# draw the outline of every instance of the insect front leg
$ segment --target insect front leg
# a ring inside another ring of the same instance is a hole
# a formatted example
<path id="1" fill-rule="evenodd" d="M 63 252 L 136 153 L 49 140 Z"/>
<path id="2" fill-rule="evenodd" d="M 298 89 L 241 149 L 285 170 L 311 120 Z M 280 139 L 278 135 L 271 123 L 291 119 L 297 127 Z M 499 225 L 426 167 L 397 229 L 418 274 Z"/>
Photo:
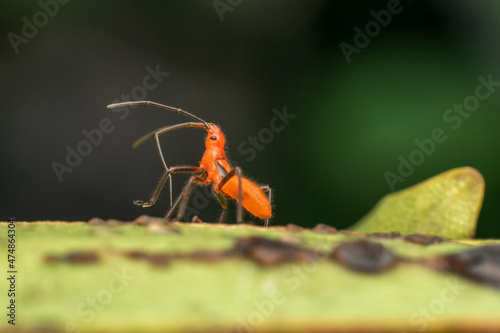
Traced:
<path id="1" fill-rule="evenodd" d="M 175 173 L 188 172 L 194 173 L 198 173 L 203 171 L 203 169 L 199 167 L 185 166 L 178 166 L 176 167 L 172 167 L 166 171 L 164 173 L 162 177 L 158 183 L 149 201 L 135 200 L 133 204 L 144 207 L 149 207 L 155 204 L 159 196 L 161 191 L 170 175 Z"/>

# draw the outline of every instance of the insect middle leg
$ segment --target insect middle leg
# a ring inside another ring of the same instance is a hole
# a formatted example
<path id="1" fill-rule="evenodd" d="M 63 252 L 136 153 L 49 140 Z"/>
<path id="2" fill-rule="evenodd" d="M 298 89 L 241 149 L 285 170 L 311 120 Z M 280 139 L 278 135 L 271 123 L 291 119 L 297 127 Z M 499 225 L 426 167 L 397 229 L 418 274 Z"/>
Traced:
<path id="1" fill-rule="evenodd" d="M 223 223 L 226 217 L 226 215 L 228 207 L 228 203 L 226 199 L 220 192 L 218 193 L 213 192 L 215 193 L 218 200 L 221 205 L 223 210 L 219 218 L 219 223 Z"/>
<path id="2" fill-rule="evenodd" d="M 199 167 L 185 166 L 178 166 L 176 167 L 172 167 L 166 171 L 164 173 L 162 177 L 158 183 L 149 201 L 135 200 L 133 204 L 144 207 L 149 207 L 155 204 L 159 196 L 159 195 L 167 180 L 171 174 L 185 172 L 198 173 L 203 171 L 203 169 Z"/>
<path id="3" fill-rule="evenodd" d="M 217 190 L 220 191 L 225 184 L 235 175 L 237 175 L 238 179 L 238 190 L 237 211 L 237 223 L 242 223 L 243 221 L 243 217 L 242 196 L 242 179 L 241 181 L 242 175 L 241 177 L 242 172 L 240 167 L 235 167 L 221 180 L 217 187 Z"/>
<path id="4" fill-rule="evenodd" d="M 243 219 L 242 217 L 243 213 L 242 200 L 242 195 L 241 168 L 236 167 L 230 171 L 221 181 L 218 185 L 217 189 L 219 190 L 236 174 L 238 177 L 239 182 L 238 195 L 238 199 L 237 223 L 242 223 Z M 260 187 L 264 192 L 268 194 L 268 200 L 271 205 L 272 199 L 272 189 L 267 185 L 262 185 L 258 187 Z M 269 223 L 269 217 L 265 221 L 265 227 L 268 227 Z M 225 216 L 221 216 L 221 219 L 226 217 Z M 222 212 L 225 214 L 225 211 Z"/>
<path id="5" fill-rule="evenodd" d="M 190 177 L 186 185 L 180 194 L 171 208 L 167 213 L 165 217 L 168 222 L 174 211 L 177 209 L 177 213 L 176 220 L 179 221 L 183 217 L 186 207 L 190 192 L 196 185 L 201 184 L 206 184 L 206 180 L 203 177 L 195 175 Z"/>

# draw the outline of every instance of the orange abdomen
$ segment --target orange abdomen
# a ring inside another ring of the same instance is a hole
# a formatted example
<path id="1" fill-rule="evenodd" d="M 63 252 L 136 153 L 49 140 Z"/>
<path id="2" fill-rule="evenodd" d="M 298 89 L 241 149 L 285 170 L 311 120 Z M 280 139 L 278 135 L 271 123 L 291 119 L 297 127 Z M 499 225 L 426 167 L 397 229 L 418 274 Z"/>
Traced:
<path id="1" fill-rule="evenodd" d="M 242 178 L 242 206 L 252 214 L 262 219 L 270 218 L 272 214 L 271 206 L 267 197 L 261 188 L 251 181 L 243 177 Z M 234 199 L 238 200 L 238 177 L 234 176 L 222 187 L 221 191 Z"/>

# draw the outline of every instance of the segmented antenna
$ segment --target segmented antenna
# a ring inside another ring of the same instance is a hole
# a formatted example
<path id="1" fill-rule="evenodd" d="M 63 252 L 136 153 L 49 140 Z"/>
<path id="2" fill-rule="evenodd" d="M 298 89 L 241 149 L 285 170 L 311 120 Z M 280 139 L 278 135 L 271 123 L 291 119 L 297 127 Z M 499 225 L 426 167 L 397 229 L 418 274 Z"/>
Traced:
<path id="1" fill-rule="evenodd" d="M 206 128 L 209 132 L 211 132 L 210 125 L 206 122 L 200 118 L 190 113 L 179 108 L 177 108 L 150 101 L 131 101 L 127 102 L 124 102 L 111 104 L 106 107 L 109 108 L 114 108 L 126 106 L 139 105 L 150 105 L 166 109 L 172 111 L 174 111 L 192 118 L 202 123 Z"/>

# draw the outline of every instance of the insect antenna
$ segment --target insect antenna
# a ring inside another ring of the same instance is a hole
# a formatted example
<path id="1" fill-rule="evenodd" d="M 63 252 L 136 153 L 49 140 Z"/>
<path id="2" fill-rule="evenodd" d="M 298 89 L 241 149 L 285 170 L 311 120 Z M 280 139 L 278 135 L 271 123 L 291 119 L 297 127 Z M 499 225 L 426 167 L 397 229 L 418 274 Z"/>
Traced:
<path id="1" fill-rule="evenodd" d="M 150 101 L 130 101 L 128 102 L 124 102 L 111 104 L 106 107 L 112 109 L 113 108 L 126 106 L 139 105 L 150 105 L 162 108 L 180 113 L 192 118 L 202 123 L 206 128 L 209 132 L 211 132 L 210 125 L 206 122 L 200 118 L 190 113 L 179 108 L 177 108 Z"/>
<path id="2" fill-rule="evenodd" d="M 171 126 L 161 128 L 153 131 L 145 135 L 137 140 L 133 143 L 133 148 L 136 148 L 142 144 L 149 139 L 154 137 L 155 139 L 159 154 L 165 169 L 167 172 L 169 169 L 164 158 L 160 144 L 159 136 L 165 133 L 176 129 L 193 127 L 194 128 L 203 128 L 205 127 L 203 123 L 187 122 L 188 123 L 183 123 Z M 170 206 L 172 207 L 173 202 L 172 191 L 172 179 L 169 174 L 170 196 Z"/>

